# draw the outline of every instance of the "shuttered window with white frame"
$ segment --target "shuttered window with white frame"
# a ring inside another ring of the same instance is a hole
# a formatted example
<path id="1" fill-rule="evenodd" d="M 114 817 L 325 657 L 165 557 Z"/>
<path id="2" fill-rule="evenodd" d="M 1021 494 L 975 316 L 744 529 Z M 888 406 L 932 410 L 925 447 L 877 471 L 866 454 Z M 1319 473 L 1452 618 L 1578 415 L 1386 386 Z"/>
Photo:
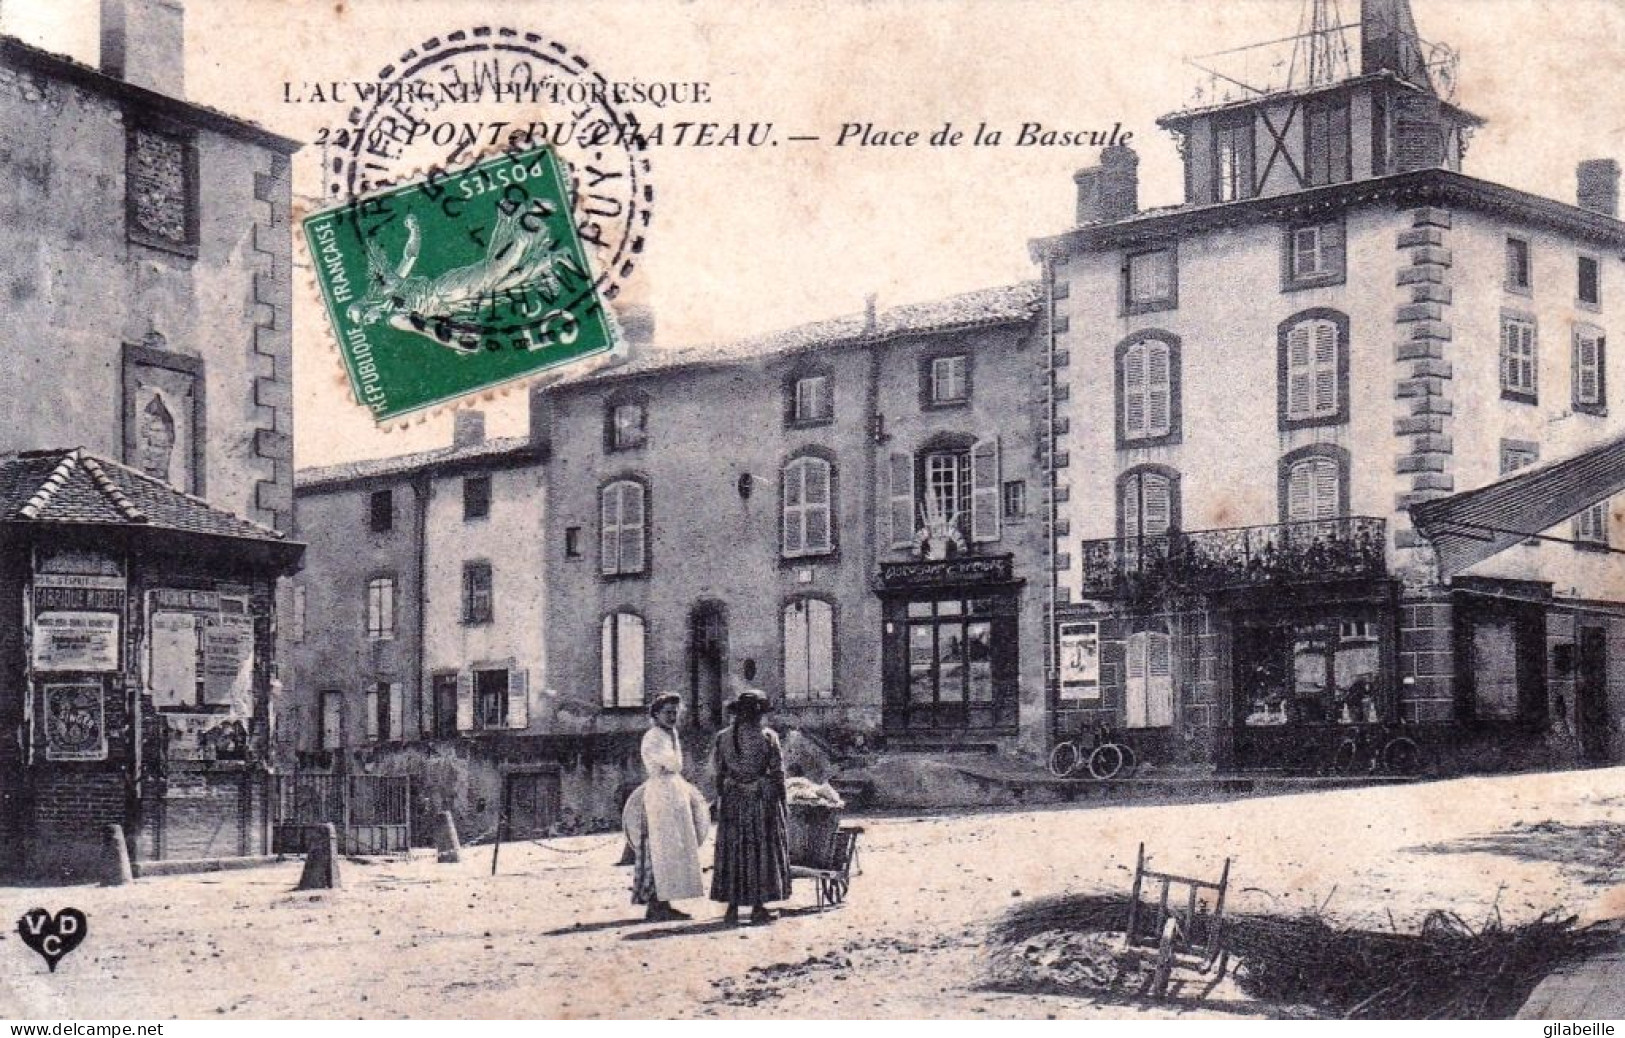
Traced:
<path id="1" fill-rule="evenodd" d="M 832 467 L 828 461 L 817 457 L 802 457 L 790 461 L 784 468 L 782 478 L 782 554 L 788 558 L 827 554 L 833 550 L 832 506 Z"/>
<path id="2" fill-rule="evenodd" d="M 1286 418 L 1291 421 L 1337 417 L 1341 409 L 1339 369 L 1341 361 L 1338 324 L 1326 318 L 1311 318 L 1299 322 L 1286 333 Z"/>
<path id="3" fill-rule="evenodd" d="M 640 574 L 645 570 L 645 543 L 647 520 L 643 485 L 635 480 L 621 480 L 605 486 L 600 494 L 601 520 L 601 573 L 605 575 Z"/>
<path id="4" fill-rule="evenodd" d="M 1122 426 L 1124 439 L 1143 439 L 1169 435 L 1172 428 L 1172 352 L 1169 343 L 1160 340 L 1148 339 L 1129 345 L 1122 353 Z"/>
<path id="5" fill-rule="evenodd" d="M 1605 406 L 1605 338 L 1599 331 L 1587 328 L 1576 328 L 1573 334 L 1573 402 L 1577 407 L 1597 409 Z"/>
<path id="6" fill-rule="evenodd" d="M 1292 463 L 1287 473 L 1287 522 L 1316 521 L 1337 518 L 1343 513 L 1340 465 L 1336 459 L 1317 455 Z"/>
<path id="7" fill-rule="evenodd" d="M 1123 536 L 1129 539 L 1164 536 L 1174 528 L 1174 490 L 1173 479 L 1163 472 L 1136 472 L 1123 481 L 1120 505 Z"/>
<path id="8" fill-rule="evenodd" d="M 1532 319 L 1503 314 L 1501 325 L 1500 348 L 1500 377 L 1503 394 L 1533 400 L 1538 392 L 1538 364 L 1536 326 Z"/>

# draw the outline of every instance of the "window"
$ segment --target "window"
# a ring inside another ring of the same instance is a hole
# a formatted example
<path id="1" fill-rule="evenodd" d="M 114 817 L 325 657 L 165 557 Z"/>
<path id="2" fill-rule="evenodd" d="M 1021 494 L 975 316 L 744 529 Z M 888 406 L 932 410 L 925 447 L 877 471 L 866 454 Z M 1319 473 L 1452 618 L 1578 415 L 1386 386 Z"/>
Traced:
<path id="1" fill-rule="evenodd" d="M 1233 201 L 1250 197 L 1254 195 L 1254 139 L 1251 113 L 1247 113 L 1244 117 L 1233 122 L 1215 124 L 1213 165 L 1216 182 L 1214 197 L 1219 202 Z"/>
<path id="2" fill-rule="evenodd" d="M 509 717 L 508 709 L 509 699 L 510 673 L 507 669 L 477 669 L 473 672 L 475 723 L 479 729 L 502 729 L 508 727 Z"/>
<path id="3" fill-rule="evenodd" d="M 581 559 L 580 538 L 581 528 L 577 526 L 570 526 L 565 528 L 565 557 L 571 559 Z"/>
<path id="4" fill-rule="evenodd" d="M 1003 515 L 1005 519 L 1019 519 L 1025 517 L 1027 509 L 1026 498 L 1026 485 L 1024 480 L 1012 480 L 1003 482 L 1002 501 Z"/>
<path id="5" fill-rule="evenodd" d="M 306 636 L 307 599 L 306 588 L 301 585 L 294 585 L 291 592 L 292 600 L 292 606 L 290 620 L 290 639 L 296 643 L 302 643 Z"/>
<path id="6" fill-rule="evenodd" d="M 1503 399 L 1534 403 L 1537 399 L 1538 380 L 1536 326 L 1532 318 L 1503 314 L 1501 324 L 1500 347 L 1500 377 Z"/>
<path id="7" fill-rule="evenodd" d="M 395 635 L 395 581 L 393 577 L 386 576 L 372 579 L 368 582 L 366 613 L 367 634 L 368 640 L 392 640 Z"/>
<path id="8" fill-rule="evenodd" d="M 601 573 L 606 576 L 642 574 L 645 570 L 647 518 L 644 485 L 636 480 L 622 480 L 606 485 L 600 494 L 601 528 Z"/>
<path id="9" fill-rule="evenodd" d="M 491 563 L 484 561 L 465 562 L 463 569 L 463 623 L 471 625 L 491 624 L 494 615 L 493 596 L 493 579 Z"/>
<path id="10" fill-rule="evenodd" d="M 1280 427 L 1285 429 L 1340 423 L 1348 420 L 1348 398 L 1347 317 L 1336 311 L 1315 308 L 1289 318 L 1278 327 L 1278 398 Z"/>
<path id="11" fill-rule="evenodd" d="M 1241 691 L 1244 714 L 1241 723 L 1250 727 L 1339 723 L 1372 723 L 1380 721 L 1385 704 L 1380 699 L 1384 622 L 1375 619 L 1346 617 L 1308 620 L 1298 619 L 1246 624 L 1237 633 L 1238 674 L 1246 675 Z"/>
<path id="12" fill-rule="evenodd" d="M 1327 99 L 1309 103 L 1305 109 L 1306 151 L 1306 177 L 1310 185 L 1323 185 L 1344 182 L 1351 177 L 1349 108 L 1343 99 Z"/>
<path id="13" fill-rule="evenodd" d="M 386 489 L 373 492 L 369 499 L 369 524 L 372 532 L 387 532 L 393 529 L 393 498 L 391 490 Z"/>
<path id="14" fill-rule="evenodd" d="M 1510 617 L 1484 617 L 1476 620 L 1471 627 L 1471 659 L 1475 714 L 1480 719 L 1503 720 L 1517 719 L 1521 714 L 1518 672 L 1518 635 L 1516 621 Z"/>
<path id="15" fill-rule="evenodd" d="M 1593 307 L 1600 307 L 1600 268 L 1597 259 L 1587 256 L 1579 256 L 1578 260 L 1577 281 L 1577 300 L 1582 304 Z"/>
<path id="16" fill-rule="evenodd" d="M 343 692 L 335 690 L 326 690 L 321 693 L 321 749 L 326 750 L 340 749 L 343 745 L 342 725 L 343 707 Z"/>
<path id="17" fill-rule="evenodd" d="M 907 605 L 910 706 L 988 704 L 993 701 L 992 600 L 983 598 L 912 602 Z"/>
<path id="18" fill-rule="evenodd" d="M 465 521 L 486 518 L 490 514 L 492 482 L 490 475 L 466 477 L 463 482 L 463 516 Z"/>
<path id="19" fill-rule="evenodd" d="M 1604 547 L 1609 546 L 1610 502 L 1605 500 L 1584 510 L 1575 517 L 1573 525 L 1573 538 L 1578 545 Z"/>
<path id="20" fill-rule="evenodd" d="M 1176 259 L 1174 250 L 1170 247 L 1127 254 L 1123 266 L 1123 307 L 1125 312 L 1132 314 L 1172 308 L 1176 305 L 1177 293 Z"/>
<path id="21" fill-rule="evenodd" d="M 832 417 L 832 377 L 826 373 L 800 375 L 789 382 L 788 416 L 791 424 L 810 424 L 830 421 Z"/>
<path id="22" fill-rule="evenodd" d="M 607 405 L 605 438 L 607 449 L 613 451 L 642 448 L 647 443 L 647 400 L 641 395 L 618 395 L 611 398 Z"/>
<path id="23" fill-rule="evenodd" d="M 968 400 L 970 391 L 969 374 L 969 359 L 967 355 L 958 355 L 931 358 L 927 368 L 926 401 L 931 405 L 941 405 L 962 403 Z"/>
<path id="24" fill-rule="evenodd" d="M 884 474 L 889 507 L 886 516 L 889 527 L 889 544 L 894 547 L 919 547 L 927 537 L 933 546 L 944 544 L 953 551 L 963 550 L 969 542 L 982 543 L 997 541 L 1001 535 L 1001 458 L 998 438 L 976 440 L 964 435 L 947 435 L 932 439 L 917 456 L 894 451 Z"/>
<path id="25" fill-rule="evenodd" d="M 801 598 L 786 604 L 782 618 L 784 646 L 784 688 L 787 701 L 813 701 L 828 700 L 834 698 L 833 669 L 834 638 L 833 625 L 833 608 L 829 602 L 814 598 Z"/>
<path id="26" fill-rule="evenodd" d="M 403 686 L 398 682 L 379 681 L 366 693 L 365 720 L 367 742 L 402 741 L 404 729 L 404 705 Z"/>
<path id="27" fill-rule="evenodd" d="M 1536 463 L 1539 459 L 1539 451 L 1538 444 L 1526 441 L 1502 439 L 1500 443 L 1499 460 L 1499 474 L 1505 476 Z"/>
<path id="28" fill-rule="evenodd" d="M 1159 631 L 1142 631 L 1130 635 L 1127 641 L 1125 667 L 1125 728 L 1169 727 L 1173 722 L 1173 680 L 1172 639 L 1167 633 Z"/>
<path id="29" fill-rule="evenodd" d="M 1532 286 L 1532 278 L 1529 243 L 1523 239 L 1508 237 L 1506 241 L 1506 270 L 1505 287 L 1512 291 L 1526 293 L 1530 291 Z"/>
<path id="30" fill-rule="evenodd" d="M 1576 410 L 1594 414 L 1606 414 L 1605 351 L 1605 338 L 1599 330 L 1577 326 L 1573 334 L 1573 403 Z"/>
<path id="31" fill-rule="evenodd" d="M 442 738 L 455 736 L 458 730 L 458 676 L 456 672 L 441 672 L 433 675 L 431 683 L 433 718 L 433 735 Z"/>
<path id="32" fill-rule="evenodd" d="M 1319 521 L 1338 518 L 1346 514 L 1346 456 L 1336 448 L 1310 447 L 1289 455 L 1283 462 L 1283 494 L 1281 521 L 1289 523 Z"/>
<path id="33" fill-rule="evenodd" d="M 195 138 L 184 132 L 166 132 L 151 126 L 131 125 L 128 130 L 126 192 L 127 235 L 131 241 L 184 255 L 195 255 L 198 241 L 198 176 Z"/>
<path id="34" fill-rule="evenodd" d="M 1119 531 L 1122 538 L 1162 537 L 1178 529 L 1178 475 L 1173 470 L 1148 467 L 1129 471 L 1119 480 Z"/>
<path id="35" fill-rule="evenodd" d="M 1120 446 L 1175 442 L 1178 431 L 1179 344 L 1177 339 L 1166 332 L 1145 332 L 1119 346 L 1117 351 L 1118 437 Z"/>
<path id="36" fill-rule="evenodd" d="M 1287 228 L 1284 237 L 1283 288 L 1288 290 L 1342 283 L 1345 278 L 1346 259 L 1344 226 L 1341 220 Z"/>
<path id="37" fill-rule="evenodd" d="M 782 550 L 784 557 L 791 558 L 827 554 L 833 551 L 832 486 L 833 470 L 829 462 L 819 457 L 799 457 L 786 464 L 782 474 Z"/>
<path id="38" fill-rule="evenodd" d="M 606 708 L 641 708 L 644 704 L 644 658 L 645 628 L 643 618 L 626 610 L 606 615 L 601 624 L 601 703 Z"/>

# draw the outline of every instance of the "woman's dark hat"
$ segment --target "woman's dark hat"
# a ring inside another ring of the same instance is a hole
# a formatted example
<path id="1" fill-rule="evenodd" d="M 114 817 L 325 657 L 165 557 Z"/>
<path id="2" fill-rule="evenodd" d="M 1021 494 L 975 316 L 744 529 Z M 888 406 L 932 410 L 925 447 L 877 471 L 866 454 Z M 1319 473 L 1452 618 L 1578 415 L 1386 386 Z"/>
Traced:
<path id="1" fill-rule="evenodd" d="M 759 715 L 767 713 L 770 709 L 770 704 L 766 695 L 758 689 L 748 689 L 739 693 L 727 707 L 728 712 L 735 713 L 743 711 Z"/>
<path id="2" fill-rule="evenodd" d="M 651 717 L 655 715 L 665 706 L 674 703 L 681 705 L 682 697 L 675 693 L 663 693 L 655 696 L 648 704 L 648 711 Z"/>

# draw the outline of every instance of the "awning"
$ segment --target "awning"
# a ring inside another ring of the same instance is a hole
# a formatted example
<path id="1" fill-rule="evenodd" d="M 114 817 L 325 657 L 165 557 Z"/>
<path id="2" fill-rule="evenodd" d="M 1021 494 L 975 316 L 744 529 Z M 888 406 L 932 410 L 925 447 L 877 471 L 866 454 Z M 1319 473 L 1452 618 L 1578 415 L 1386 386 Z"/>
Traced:
<path id="1" fill-rule="evenodd" d="M 1625 490 L 1625 436 L 1569 457 L 1526 469 L 1483 487 L 1411 506 L 1409 510 L 1416 529 L 1433 544 L 1443 580 L 1530 538 Z"/>

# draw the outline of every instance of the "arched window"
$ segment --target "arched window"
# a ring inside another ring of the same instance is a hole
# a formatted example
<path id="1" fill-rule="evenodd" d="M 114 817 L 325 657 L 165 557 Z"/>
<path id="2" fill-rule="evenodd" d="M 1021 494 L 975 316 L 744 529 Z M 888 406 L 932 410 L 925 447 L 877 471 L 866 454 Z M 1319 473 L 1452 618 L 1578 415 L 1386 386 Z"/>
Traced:
<path id="1" fill-rule="evenodd" d="M 623 610 L 606 615 L 601 623 L 601 703 L 606 708 L 636 708 L 644 705 L 645 625 L 642 617 L 635 613 Z"/>
<path id="2" fill-rule="evenodd" d="M 803 455 L 788 462 L 782 471 L 782 554 L 788 558 L 827 554 L 834 550 L 833 529 L 833 466 L 825 458 Z"/>
<path id="3" fill-rule="evenodd" d="M 1119 345 L 1116 352 L 1117 419 L 1119 445 L 1143 445 L 1171 442 L 1177 439 L 1179 411 L 1179 343 L 1176 337 L 1163 331 L 1140 332 Z"/>
<path id="4" fill-rule="evenodd" d="M 1293 452 L 1282 459 L 1280 481 L 1281 505 L 1281 522 L 1308 522 L 1338 518 L 1348 514 L 1347 487 L 1348 462 L 1346 452 L 1331 445 L 1314 445 Z"/>
<path id="5" fill-rule="evenodd" d="M 803 597 L 786 603 L 782 614 L 783 652 L 783 685 L 786 699 L 792 701 L 812 701 L 827 700 L 834 697 L 834 653 L 833 606 L 823 599 Z"/>
<path id="6" fill-rule="evenodd" d="M 1283 322 L 1279 329 L 1279 402 L 1281 426 L 1285 428 L 1345 422 L 1348 418 L 1348 322 L 1345 316 L 1335 311 L 1316 309 L 1303 312 Z"/>
<path id="7" fill-rule="evenodd" d="M 606 576 L 644 573 L 646 566 L 647 502 L 644 484 L 634 479 L 624 479 L 605 485 L 600 493 L 601 531 L 601 573 Z"/>

